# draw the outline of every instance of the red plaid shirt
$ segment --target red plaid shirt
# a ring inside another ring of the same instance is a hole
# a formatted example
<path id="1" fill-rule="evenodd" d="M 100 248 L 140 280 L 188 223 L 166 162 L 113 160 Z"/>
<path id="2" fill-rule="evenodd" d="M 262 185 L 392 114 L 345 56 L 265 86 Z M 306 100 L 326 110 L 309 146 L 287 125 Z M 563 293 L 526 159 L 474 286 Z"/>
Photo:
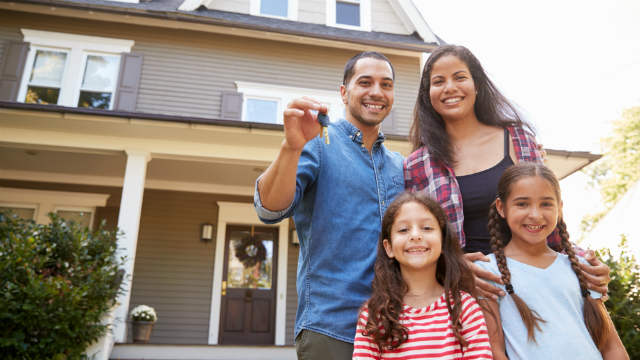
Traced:
<path id="1" fill-rule="evenodd" d="M 404 162 L 405 189 L 412 191 L 424 191 L 431 197 L 438 201 L 445 211 L 451 225 L 457 234 L 463 249 L 466 243 L 463 227 L 464 216 L 463 211 L 462 196 L 453 169 L 447 165 L 432 159 L 428 149 L 423 146 L 408 156 Z M 512 140 L 517 159 L 526 162 L 543 162 L 542 156 L 532 134 L 520 127 L 507 127 Z M 557 229 L 546 239 L 552 249 L 560 249 L 560 238 Z"/>

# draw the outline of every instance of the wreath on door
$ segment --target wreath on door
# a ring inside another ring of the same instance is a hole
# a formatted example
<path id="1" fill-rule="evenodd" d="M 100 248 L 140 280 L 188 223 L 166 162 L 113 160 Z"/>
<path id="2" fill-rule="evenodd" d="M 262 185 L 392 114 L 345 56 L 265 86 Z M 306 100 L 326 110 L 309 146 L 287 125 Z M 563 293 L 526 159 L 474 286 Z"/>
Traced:
<path id="1" fill-rule="evenodd" d="M 238 242 L 236 243 L 234 248 L 237 259 L 242 263 L 245 268 L 249 268 L 266 259 L 266 249 L 262 241 L 257 239 L 255 235 L 251 234 L 244 237 Z"/>

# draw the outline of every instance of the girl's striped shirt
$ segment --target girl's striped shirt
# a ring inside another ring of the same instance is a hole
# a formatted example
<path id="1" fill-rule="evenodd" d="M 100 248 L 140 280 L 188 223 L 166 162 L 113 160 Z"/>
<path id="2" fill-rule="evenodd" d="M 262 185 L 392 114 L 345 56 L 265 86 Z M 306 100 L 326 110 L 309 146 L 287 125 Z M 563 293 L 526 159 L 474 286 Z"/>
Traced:
<path id="1" fill-rule="evenodd" d="M 482 311 L 474 298 L 467 293 L 461 292 L 462 310 L 461 316 L 462 328 L 461 335 L 468 342 L 468 347 L 462 348 L 455 337 L 452 328 L 452 324 L 446 304 L 444 293 L 430 306 L 423 308 L 414 308 L 405 304 L 399 320 L 408 330 L 408 340 L 395 349 L 391 350 L 381 350 L 372 338 L 363 334 L 367 322 L 368 314 L 366 307 L 360 312 L 354 343 L 353 359 L 493 359 L 486 325 Z"/>

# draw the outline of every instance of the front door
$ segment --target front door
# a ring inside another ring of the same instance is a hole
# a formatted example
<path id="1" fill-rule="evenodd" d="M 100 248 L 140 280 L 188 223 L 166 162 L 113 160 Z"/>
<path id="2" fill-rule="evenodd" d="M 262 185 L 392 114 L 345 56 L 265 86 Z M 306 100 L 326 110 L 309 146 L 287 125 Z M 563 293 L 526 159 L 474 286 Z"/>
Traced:
<path id="1" fill-rule="evenodd" d="M 226 231 L 221 307 L 220 344 L 235 344 L 252 345 L 274 344 L 275 314 L 275 306 L 276 298 L 275 294 L 277 263 L 277 250 L 278 228 L 272 227 L 257 227 L 245 225 L 228 225 Z"/>

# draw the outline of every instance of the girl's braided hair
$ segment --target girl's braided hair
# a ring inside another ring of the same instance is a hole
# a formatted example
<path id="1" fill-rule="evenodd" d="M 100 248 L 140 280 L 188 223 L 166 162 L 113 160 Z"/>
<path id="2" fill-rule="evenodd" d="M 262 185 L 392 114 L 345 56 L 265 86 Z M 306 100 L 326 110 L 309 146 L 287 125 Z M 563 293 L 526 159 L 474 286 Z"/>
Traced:
<path id="1" fill-rule="evenodd" d="M 491 246 L 507 292 L 513 299 L 527 329 L 529 339 L 535 341 L 535 330 L 541 331 L 540 323 L 546 322 L 536 312 L 530 309 L 527 305 L 515 292 L 512 285 L 511 277 L 504 252 L 504 248 L 511 239 L 511 232 L 505 219 L 500 216 L 496 207 L 496 199 L 490 209 L 488 226 L 491 237 Z M 557 225 L 561 239 L 562 250 L 568 255 L 572 268 L 578 279 L 582 295 L 584 297 L 583 316 L 586 326 L 596 346 L 600 349 L 604 345 L 611 331 L 610 326 L 607 320 L 604 305 L 591 297 L 587 287 L 585 277 L 580 268 L 579 261 L 569 240 L 569 235 L 566 229 L 566 225 L 560 216 Z M 559 182 L 551 170 L 547 167 L 538 163 L 522 162 L 511 167 L 504 172 L 498 184 L 498 198 L 505 205 L 510 194 L 511 186 L 523 178 L 537 176 L 547 181 L 553 187 L 558 203 L 561 199 Z"/>

